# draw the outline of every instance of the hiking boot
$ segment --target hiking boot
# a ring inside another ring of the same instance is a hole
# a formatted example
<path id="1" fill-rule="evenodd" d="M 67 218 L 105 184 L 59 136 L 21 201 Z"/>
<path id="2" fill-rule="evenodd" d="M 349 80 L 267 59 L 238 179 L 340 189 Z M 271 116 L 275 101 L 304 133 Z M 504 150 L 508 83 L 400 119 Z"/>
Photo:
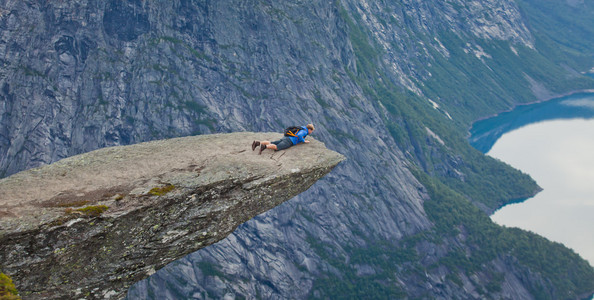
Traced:
<path id="1" fill-rule="evenodd" d="M 265 148 L 266 150 L 266 145 L 261 145 L 260 148 L 259 153 L 260 155 Z"/>
<path id="2" fill-rule="evenodd" d="M 260 142 L 258 141 L 253 141 L 252 146 L 252 151 L 254 151 L 256 147 L 260 146 Z"/>

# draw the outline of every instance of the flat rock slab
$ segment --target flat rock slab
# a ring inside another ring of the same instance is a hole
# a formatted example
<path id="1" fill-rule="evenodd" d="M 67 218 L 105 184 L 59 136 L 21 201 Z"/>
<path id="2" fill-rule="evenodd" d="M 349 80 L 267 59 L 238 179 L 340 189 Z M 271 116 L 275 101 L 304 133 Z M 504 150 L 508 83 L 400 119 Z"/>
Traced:
<path id="1" fill-rule="evenodd" d="M 283 136 L 278 133 L 241 133 L 195 136 L 156 141 L 127 146 L 106 148 L 67 158 L 46 166 L 21 172 L 0 180 L 0 268 L 15 279 L 16 286 L 34 297 L 71 297 L 85 295 L 96 297 L 122 295 L 131 284 L 147 276 L 167 263 L 222 239 L 242 223 L 304 191 L 344 159 L 342 155 L 327 149 L 324 144 L 309 137 L 310 143 L 296 145 L 284 151 L 265 150 L 261 155 L 251 149 L 252 140 L 276 140 Z M 69 265 L 62 268 L 57 267 L 56 263 Z M 86 278 L 83 282 L 76 278 Z"/>

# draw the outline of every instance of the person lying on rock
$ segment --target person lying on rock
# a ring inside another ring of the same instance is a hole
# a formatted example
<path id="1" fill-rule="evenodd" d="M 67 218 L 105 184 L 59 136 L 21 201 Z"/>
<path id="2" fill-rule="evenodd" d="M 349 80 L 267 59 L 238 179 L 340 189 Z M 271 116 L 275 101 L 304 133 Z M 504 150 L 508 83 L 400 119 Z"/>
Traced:
<path id="1" fill-rule="evenodd" d="M 309 141 L 305 140 L 305 137 L 313 132 L 314 128 L 313 124 L 308 124 L 305 126 L 299 127 L 293 126 L 286 129 L 283 137 L 276 141 L 253 141 L 252 146 L 252 150 L 254 151 L 256 147 L 260 146 L 259 154 L 261 154 L 263 150 L 267 149 L 271 149 L 277 151 L 286 149 L 294 145 L 301 143 L 309 143 Z"/>

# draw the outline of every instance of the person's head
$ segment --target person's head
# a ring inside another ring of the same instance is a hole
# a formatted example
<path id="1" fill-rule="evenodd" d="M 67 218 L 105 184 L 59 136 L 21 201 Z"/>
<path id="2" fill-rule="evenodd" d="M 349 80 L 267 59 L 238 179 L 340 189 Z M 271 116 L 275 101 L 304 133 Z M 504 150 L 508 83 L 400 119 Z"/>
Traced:
<path id="1" fill-rule="evenodd" d="M 308 134 L 311 134 L 314 130 L 314 125 L 312 124 L 307 124 L 306 127 L 308 130 Z"/>

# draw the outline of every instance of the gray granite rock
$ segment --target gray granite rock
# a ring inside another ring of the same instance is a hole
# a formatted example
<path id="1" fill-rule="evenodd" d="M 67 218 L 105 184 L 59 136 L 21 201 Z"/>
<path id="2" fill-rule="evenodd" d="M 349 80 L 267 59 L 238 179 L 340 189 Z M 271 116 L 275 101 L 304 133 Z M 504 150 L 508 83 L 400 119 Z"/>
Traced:
<path id="1" fill-rule="evenodd" d="M 509 108 L 516 97 L 497 93 L 497 101 L 486 103 L 452 95 L 450 89 L 466 86 L 467 81 L 444 85 L 431 96 L 423 95 L 423 86 L 440 77 L 432 67 L 460 61 L 470 62 L 487 77 L 474 89 L 487 91 L 503 73 L 485 71 L 497 63 L 497 48 L 514 58 L 517 54 L 541 56 L 537 51 L 521 53 L 535 48 L 535 38 L 515 0 L 389 1 L 350 0 L 332 1 L 321 0 L 303 1 L 199 0 L 143 1 L 135 0 L 70 1 L 0 0 L 0 178 L 95 149 L 189 135 L 243 131 L 276 131 L 293 124 L 315 123 L 315 137 L 349 158 L 299 197 L 247 222 L 222 241 L 179 260 L 137 285 L 128 296 L 132 299 L 224 298 L 231 297 L 282 299 L 316 297 L 314 285 L 329 274 L 339 274 L 333 263 L 347 261 L 356 249 L 360 254 L 377 242 L 390 244 L 389 248 L 402 248 L 401 241 L 434 227 L 423 207 L 429 196 L 410 170 L 418 168 L 460 182 L 469 178 L 459 167 L 470 164 L 449 143 L 453 140 L 430 124 L 454 123 L 463 131 L 472 119 Z M 464 281 L 464 286 L 440 277 L 444 271 L 462 274 L 468 270 L 445 270 L 442 264 L 434 274 L 425 275 L 454 248 L 474 249 L 464 241 L 427 242 L 416 248 L 421 262 L 396 264 L 388 268 L 382 263 L 360 263 L 353 272 L 366 276 L 375 272 L 380 283 L 394 274 L 398 278 L 387 285 L 403 289 L 409 298 L 466 298 L 468 289 L 480 291 L 488 282 Z M 373 64 L 383 83 L 396 86 L 396 94 L 381 94 L 382 98 L 406 99 L 389 108 L 374 96 L 374 72 L 365 73 L 361 61 Z M 498 268 L 507 274 L 501 295 L 522 296 L 515 288 L 522 285 L 521 270 L 498 261 Z M 394 115 L 388 111 L 406 111 L 408 105 L 433 108 L 441 114 L 433 120 L 406 113 Z M 454 74 L 466 74 L 468 66 L 453 69 Z M 154 186 L 147 183 L 143 190 L 129 191 L 142 194 Z M 481 113 L 463 113 L 468 105 Z M 114 212 L 113 204 L 103 215 Z M 125 186 L 116 193 L 127 193 Z M 422 130 L 413 132 L 416 123 Z"/>
<path id="2" fill-rule="evenodd" d="M 21 172 L 0 180 L 0 265 L 4 271 L 11 274 L 21 294 L 29 298 L 122 297 L 130 285 L 150 275 L 168 263 L 225 238 L 240 224 L 276 206 L 306 190 L 320 178 L 332 170 L 345 157 L 326 148 L 323 143 L 310 138 L 311 143 L 298 145 L 282 151 L 265 150 L 261 155 L 251 149 L 252 140 L 280 138 L 278 133 L 241 133 L 207 135 L 156 141 L 127 146 L 106 148 L 68 158 L 43 167 Z"/>

